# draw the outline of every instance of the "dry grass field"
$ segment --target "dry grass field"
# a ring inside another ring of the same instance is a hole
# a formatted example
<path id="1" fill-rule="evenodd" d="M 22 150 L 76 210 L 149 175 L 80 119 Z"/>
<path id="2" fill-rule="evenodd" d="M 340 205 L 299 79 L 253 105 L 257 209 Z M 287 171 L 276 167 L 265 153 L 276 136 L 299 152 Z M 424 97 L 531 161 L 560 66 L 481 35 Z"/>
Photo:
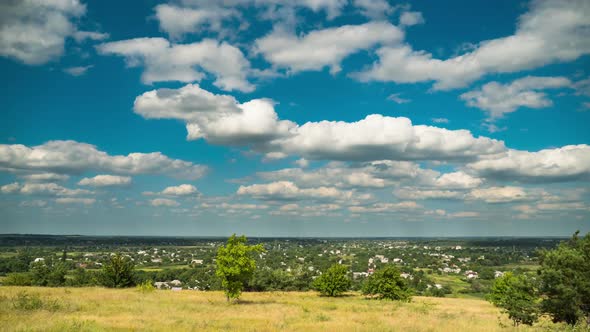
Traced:
<path id="1" fill-rule="evenodd" d="M 437 331 L 513 331 L 509 320 L 488 302 L 472 299 L 415 297 L 411 303 L 399 303 L 388 301 L 368 300 L 357 294 L 336 298 L 323 298 L 312 292 L 244 293 L 239 304 L 227 304 L 221 292 L 165 291 L 141 292 L 134 289 L 10 287 L 0 287 L 0 331 L 7 331 L 227 331 Z M 519 331 L 540 330 L 561 330 L 547 321 L 534 328 L 520 326 Z"/>

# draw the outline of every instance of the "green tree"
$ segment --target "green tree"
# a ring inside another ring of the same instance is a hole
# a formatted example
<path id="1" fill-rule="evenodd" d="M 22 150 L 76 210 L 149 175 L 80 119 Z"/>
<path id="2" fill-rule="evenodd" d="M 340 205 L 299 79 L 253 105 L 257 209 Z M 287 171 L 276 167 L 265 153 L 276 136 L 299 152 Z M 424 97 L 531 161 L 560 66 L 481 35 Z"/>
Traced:
<path id="1" fill-rule="evenodd" d="M 362 292 L 365 295 L 382 299 L 396 300 L 409 302 L 411 299 L 412 292 L 405 279 L 400 276 L 400 272 L 394 265 L 387 265 L 384 267 L 379 269 L 367 279 L 363 287 Z"/>
<path id="2" fill-rule="evenodd" d="M 122 288 L 134 286 L 134 262 L 129 258 L 118 253 L 114 255 L 111 255 L 103 267 L 101 279 L 103 286 L 113 288 Z"/>
<path id="3" fill-rule="evenodd" d="M 543 295 L 542 307 L 543 311 L 550 314 L 555 322 L 565 322 L 572 325 L 585 319 L 587 324 L 590 324 L 590 233 L 580 239 L 578 236 L 579 232 L 575 232 L 571 240 L 562 242 L 555 250 L 541 251 L 540 256 L 541 267 L 538 271 L 541 282 L 540 290 Z"/>
<path id="4" fill-rule="evenodd" d="M 252 254 L 263 252 L 264 248 L 261 244 L 255 245 L 248 245 L 246 237 L 242 235 L 238 238 L 234 233 L 228 240 L 226 245 L 219 248 L 216 259 L 216 274 L 221 280 L 221 285 L 225 293 L 228 302 L 232 299 L 238 299 L 244 287 L 252 277 L 253 274 L 256 269 L 256 261 L 252 258 Z"/>
<path id="5" fill-rule="evenodd" d="M 540 314 L 539 299 L 533 280 L 525 274 L 515 275 L 510 272 L 506 272 L 502 277 L 496 278 L 488 296 L 488 300 L 505 311 L 513 322 L 514 326 L 521 324 L 532 325 L 537 322 Z"/>
<path id="6" fill-rule="evenodd" d="M 312 286 L 315 290 L 319 291 L 321 295 L 326 296 L 337 296 L 345 292 L 350 289 L 351 285 L 351 281 L 348 275 L 349 271 L 347 266 L 339 264 L 333 264 L 328 270 L 318 277 L 313 281 Z"/>
<path id="7" fill-rule="evenodd" d="M 55 287 L 64 285 L 66 280 L 65 276 L 66 276 L 68 270 L 66 264 L 59 262 L 55 262 L 49 258 L 44 261 L 42 261 L 31 263 L 31 267 L 30 269 L 32 280 L 32 284 L 38 286 L 44 286 Z"/>

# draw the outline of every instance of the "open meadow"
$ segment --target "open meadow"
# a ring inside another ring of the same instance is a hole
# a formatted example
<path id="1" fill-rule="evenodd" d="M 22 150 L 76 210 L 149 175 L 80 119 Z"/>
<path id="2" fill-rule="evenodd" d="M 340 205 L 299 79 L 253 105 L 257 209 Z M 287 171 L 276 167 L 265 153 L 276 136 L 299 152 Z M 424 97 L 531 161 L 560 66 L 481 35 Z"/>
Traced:
<path id="1" fill-rule="evenodd" d="M 414 297 L 411 303 L 369 300 L 355 293 L 335 298 L 320 297 L 314 292 L 285 292 L 243 293 L 239 304 L 228 304 L 222 292 L 181 291 L 164 291 L 142 292 L 135 289 L 11 287 L 0 287 L 0 331 L 139 331 L 215 331 L 219 330 L 234 331 L 451 331 L 508 331 L 513 330 L 510 320 L 488 302 L 474 299 Z M 519 327 L 518 331 L 560 330 L 560 326 L 543 321 L 533 327 Z"/>

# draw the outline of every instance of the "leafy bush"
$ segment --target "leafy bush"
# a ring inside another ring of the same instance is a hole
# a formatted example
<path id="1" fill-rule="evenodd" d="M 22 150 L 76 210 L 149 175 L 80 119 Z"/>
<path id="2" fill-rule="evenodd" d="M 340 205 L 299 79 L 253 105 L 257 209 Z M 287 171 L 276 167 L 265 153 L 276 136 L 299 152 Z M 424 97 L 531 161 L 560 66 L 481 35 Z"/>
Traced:
<path id="1" fill-rule="evenodd" d="M 400 276 L 400 272 L 394 265 L 386 265 L 386 266 L 378 270 L 371 276 L 367 279 L 363 288 L 362 293 L 368 296 L 380 299 L 385 299 L 409 302 L 411 299 L 412 291 L 408 286 L 405 279 Z"/>
<path id="2" fill-rule="evenodd" d="M 492 303 L 501 308 L 508 314 L 510 319 L 512 319 L 515 326 L 521 324 L 532 325 L 537 322 L 540 315 L 540 311 L 538 297 L 533 281 L 525 275 L 517 275 L 507 272 L 501 277 L 496 279 L 488 298 Z"/>
<path id="3" fill-rule="evenodd" d="M 348 275 L 348 267 L 340 264 L 334 264 L 325 272 L 320 276 L 313 281 L 312 286 L 315 290 L 319 291 L 321 295 L 328 296 L 337 296 L 345 292 L 350 289 L 351 285 L 351 281 Z"/>
<path id="4" fill-rule="evenodd" d="M 10 286 L 31 286 L 33 281 L 32 280 L 32 276 L 30 273 L 26 272 L 22 272 L 17 273 L 10 273 L 6 276 L 2 282 L 3 285 Z"/>
<path id="5" fill-rule="evenodd" d="M 101 277 L 101 282 L 103 286 L 113 288 L 119 288 L 132 287 L 134 284 L 134 264 L 131 259 L 118 253 L 109 257 L 109 259 L 106 264 L 104 264 Z"/>
<path id="6" fill-rule="evenodd" d="M 150 280 L 147 280 L 137 285 L 136 288 L 139 291 L 145 293 L 153 292 L 156 289 Z"/>
<path id="7" fill-rule="evenodd" d="M 541 267 L 538 271 L 541 283 L 540 289 L 543 295 L 542 307 L 543 311 L 550 314 L 555 322 L 565 322 L 572 325 L 582 321 L 590 322 L 590 233 L 581 239 L 577 237 L 580 232 L 576 232 L 571 240 L 562 242 L 559 247 L 553 250 L 540 252 Z"/>
<path id="8" fill-rule="evenodd" d="M 12 298 L 12 304 L 14 309 L 30 311 L 31 310 L 39 310 L 43 308 L 43 302 L 38 294 L 30 294 L 26 292 L 19 292 L 16 296 Z"/>

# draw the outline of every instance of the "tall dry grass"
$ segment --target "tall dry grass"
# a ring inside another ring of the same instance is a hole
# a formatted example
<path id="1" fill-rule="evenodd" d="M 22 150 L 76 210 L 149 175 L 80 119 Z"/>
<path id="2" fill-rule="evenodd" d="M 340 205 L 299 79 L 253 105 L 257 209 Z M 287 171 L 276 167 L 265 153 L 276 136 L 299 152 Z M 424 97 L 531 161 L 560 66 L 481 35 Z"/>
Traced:
<path id="1" fill-rule="evenodd" d="M 244 293 L 239 304 L 228 304 L 221 292 L 183 291 L 179 292 L 165 291 L 143 292 L 133 289 L 4 287 L 0 287 L 0 331 L 9 331 L 193 331 L 360 331 L 511 331 L 510 321 L 486 301 L 469 299 L 415 297 L 411 303 L 400 303 L 388 301 L 367 300 L 357 294 L 336 298 L 319 297 L 315 292 Z M 14 305 L 23 294 L 43 301 L 30 310 Z M 538 330 L 542 328 L 520 327 L 521 331 Z M 552 325 L 545 321 L 544 327 Z"/>

